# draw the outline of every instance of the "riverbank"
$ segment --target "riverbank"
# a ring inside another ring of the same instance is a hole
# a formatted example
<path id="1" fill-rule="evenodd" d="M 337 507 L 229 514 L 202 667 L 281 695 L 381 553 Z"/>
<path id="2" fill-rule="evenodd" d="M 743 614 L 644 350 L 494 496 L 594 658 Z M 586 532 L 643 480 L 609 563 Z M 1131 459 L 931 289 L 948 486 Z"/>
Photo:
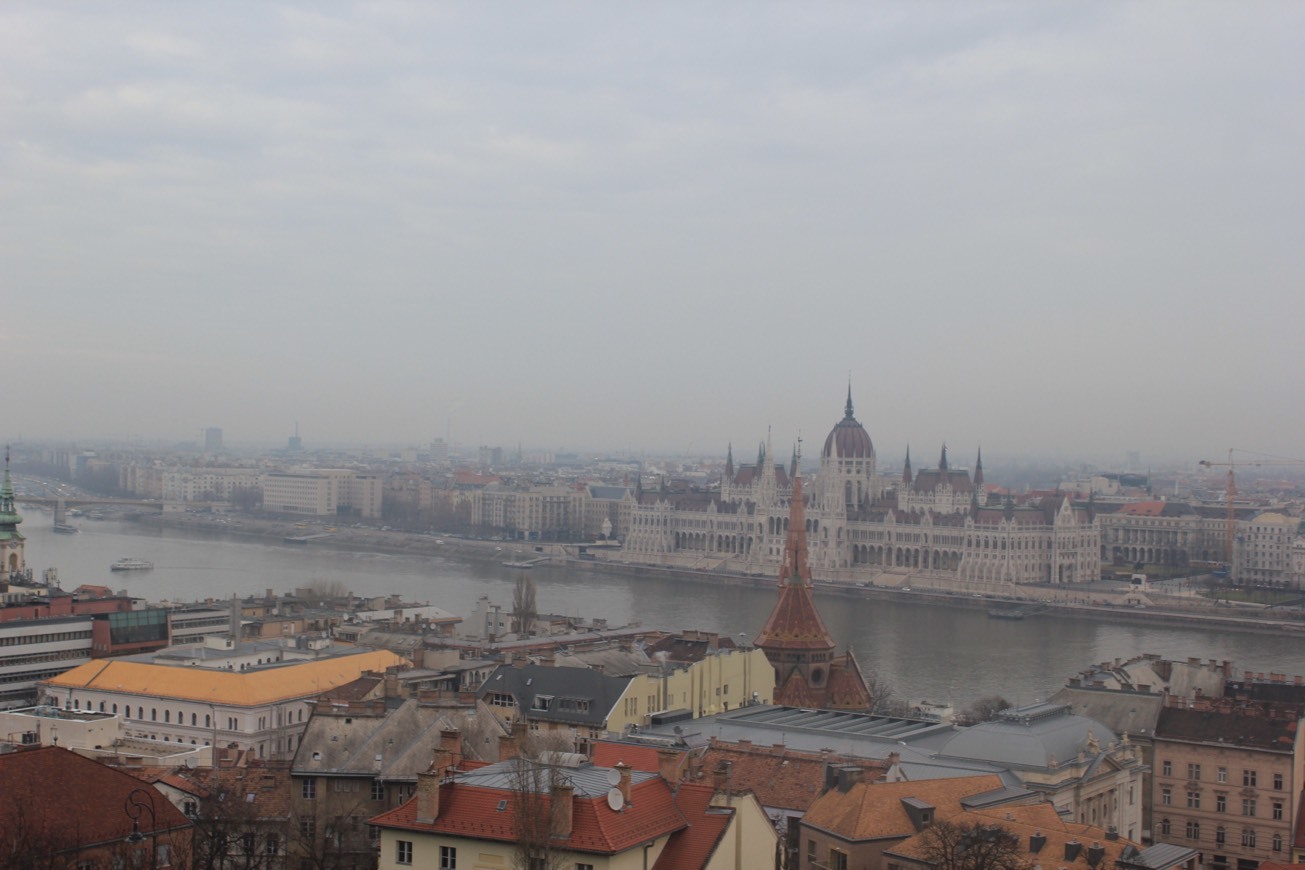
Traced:
<path id="1" fill-rule="evenodd" d="M 1190 627 L 1206 625 L 1224 630 L 1279 633 L 1292 636 L 1305 635 L 1305 614 L 1270 610 L 1260 606 L 1226 607 L 1192 595 L 1173 595 L 1154 590 L 1141 596 L 1124 585 L 1103 581 L 1071 587 L 1020 586 L 988 592 L 975 592 L 948 578 L 894 575 L 888 584 L 861 584 L 843 581 L 816 581 L 815 592 L 818 596 L 923 602 L 951 608 L 1000 612 L 1028 606 L 1069 618 L 1127 624 L 1166 623 Z M 338 527 L 319 522 L 309 524 L 248 516 L 176 513 L 138 516 L 138 522 L 205 537 L 241 538 L 268 544 L 352 552 L 370 552 L 486 563 L 518 562 L 540 557 L 541 553 L 526 543 L 482 540 L 435 534 L 417 534 L 370 527 Z M 616 558 L 577 558 L 559 553 L 557 545 L 546 546 L 548 561 L 575 571 L 598 571 L 635 578 L 665 577 L 721 585 L 774 587 L 775 578 L 663 565 L 632 564 Z M 302 543 L 288 544 L 290 538 L 306 539 Z M 1022 618 L 1038 619 L 1036 611 Z"/>

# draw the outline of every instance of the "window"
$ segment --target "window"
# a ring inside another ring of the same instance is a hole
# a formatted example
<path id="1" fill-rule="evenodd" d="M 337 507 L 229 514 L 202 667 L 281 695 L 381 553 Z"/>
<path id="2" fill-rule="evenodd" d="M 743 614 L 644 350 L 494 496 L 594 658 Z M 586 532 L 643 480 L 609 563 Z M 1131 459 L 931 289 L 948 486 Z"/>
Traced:
<path id="1" fill-rule="evenodd" d="M 440 846 L 440 861 L 439 865 L 440 870 L 456 870 L 456 847 Z"/>
<path id="2" fill-rule="evenodd" d="M 251 856 L 255 853 L 256 841 L 255 833 L 246 833 L 241 836 L 241 853 L 246 856 Z"/>
<path id="3" fill-rule="evenodd" d="M 299 820 L 299 827 L 301 836 L 307 839 L 311 839 L 315 838 L 316 828 L 316 819 L 311 818 L 303 818 Z"/>
<path id="4" fill-rule="evenodd" d="M 371 799 L 374 801 L 383 801 L 385 797 L 385 787 L 383 781 L 378 779 L 371 782 Z"/>
<path id="5" fill-rule="evenodd" d="M 1162 787 L 1161 792 L 1161 801 L 1162 805 L 1172 805 L 1172 790 L 1168 787 Z"/>
<path id="6" fill-rule="evenodd" d="M 1280 833 L 1274 833 L 1271 844 L 1272 851 L 1277 852 L 1282 851 L 1282 837 Z"/>
<path id="7" fill-rule="evenodd" d="M 1200 808 L 1200 793 L 1195 791 L 1187 791 L 1187 808 L 1198 809 Z"/>
<path id="8" fill-rule="evenodd" d="M 1162 776 L 1172 776 L 1172 764 L 1170 760 L 1166 760 L 1162 762 Z"/>
<path id="9" fill-rule="evenodd" d="M 594 870 L 594 865 L 589 863 L 577 863 L 575 866 L 575 870 Z"/>
<path id="10" fill-rule="evenodd" d="M 1161 834 L 1168 836 L 1171 832 L 1171 823 L 1169 818 L 1162 818 L 1160 826 Z"/>
<path id="11" fill-rule="evenodd" d="M 1282 820 L 1284 817 L 1284 806 L 1282 801 L 1273 801 L 1272 806 L 1272 818 L 1275 820 Z"/>
<path id="12" fill-rule="evenodd" d="M 1257 771 L 1250 769 L 1243 769 L 1243 786 L 1248 787 L 1255 787 L 1257 784 Z"/>
<path id="13" fill-rule="evenodd" d="M 1188 839 L 1199 839 L 1200 835 L 1200 826 L 1199 822 L 1190 819 L 1186 824 L 1186 835 Z"/>
<path id="14" fill-rule="evenodd" d="M 1255 847 L 1256 843 L 1256 832 L 1252 829 L 1243 829 L 1242 836 L 1242 845 L 1248 847 Z"/>
<path id="15" fill-rule="evenodd" d="M 1187 775 L 1189 780 L 1200 780 L 1201 776 L 1201 767 L 1199 763 L 1189 763 L 1187 766 Z"/>
<path id="16" fill-rule="evenodd" d="M 1242 800 L 1243 806 L 1243 815 L 1253 817 L 1256 815 L 1256 800 L 1253 798 L 1248 798 Z"/>
<path id="17" fill-rule="evenodd" d="M 309 800 L 313 800 L 317 798 L 316 781 L 312 778 L 307 778 L 302 781 L 301 788 L 301 798 Z"/>
<path id="18" fill-rule="evenodd" d="M 183 803 L 183 812 L 187 817 L 194 818 L 197 816 L 198 806 L 197 802 L 193 800 L 185 800 Z"/>
<path id="19" fill-rule="evenodd" d="M 1284 786 L 1284 777 L 1282 773 L 1273 773 L 1273 786 L 1274 790 L 1282 790 Z"/>
<path id="20" fill-rule="evenodd" d="M 402 865 L 411 865 L 413 861 L 413 845 L 411 841 L 399 840 L 396 843 L 396 863 Z"/>
<path id="21" fill-rule="evenodd" d="M 828 870 L 847 870 L 848 866 L 848 856 L 840 850 L 831 848 L 829 853 Z"/>
<path id="22" fill-rule="evenodd" d="M 271 833 L 267 835 L 265 843 L 265 854 L 271 856 L 279 854 L 279 836 L 275 833 Z"/>
<path id="23" fill-rule="evenodd" d="M 1216 830 L 1215 837 L 1216 844 L 1223 845 L 1226 841 L 1226 831 L 1223 826 L 1219 826 Z"/>
<path id="24" fill-rule="evenodd" d="M 1226 805 L 1227 801 L 1225 795 L 1221 794 L 1216 795 L 1216 811 L 1221 813 L 1226 812 Z"/>
<path id="25" fill-rule="evenodd" d="M 1217 767 L 1217 782 L 1222 783 L 1227 783 L 1227 767 Z"/>

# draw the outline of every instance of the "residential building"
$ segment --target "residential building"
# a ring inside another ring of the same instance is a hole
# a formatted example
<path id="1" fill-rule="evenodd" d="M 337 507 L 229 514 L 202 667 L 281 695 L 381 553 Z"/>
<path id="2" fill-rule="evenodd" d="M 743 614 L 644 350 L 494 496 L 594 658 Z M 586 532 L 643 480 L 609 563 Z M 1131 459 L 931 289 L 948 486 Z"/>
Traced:
<path id="1" fill-rule="evenodd" d="M 399 806 L 414 794 L 419 773 L 429 770 L 433 750 L 447 751 L 455 767 L 465 758 L 480 761 L 497 761 L 500 738 L 507 733 L 494 716 L 481 707 L 425 698 L 380 698 L 355 703 L 322 698 L 316 705 L 292 763 L 294 814 L 299 818 L 317 818 L 330 821 L 330 825 L 317 824 L 315 851 L 331 851 L 337 858 L 362 862 L 375 854 L 376 844 L 365 823 L 371 817 Z"/>
<path id="2" fill-rule="evenodd" d="M 517 758 L 469 772 L 455 772 L 444 755 L 430 772 L 421 775 L 416 796 L 402 806 L 371 820 L 380 830 L 380 868 L 554 866 L 607 870 L 646 868 L 653 870 L 728 870 L 771 866 L 776 836 L 753 799 L 746 795 L 723 794 L 711 784 L 679 783 L 677 788 L 659 775 L 625 767 L 601 768 L 575 756 L 553 765 Z"/>
<path id="3" fill-rule="evenodd" d="M 918 832 L 884 852 L 886 870 L 941 870 L 948 865 L 948 856 L 967 849 L 990 850 L 991 866 L 1000 866 L 1003 854 L 1011 861 L 1084 870 L 1112 867 L 1122 870 L 1197 870 L 1200 853 L 1188 847 L 1159 844 L 1148 849 L 1135 842 L 1120 838 L 1116 832 L 1062 818 L 1048 802 L 1025 806 L 1011 806 L 992 809 L 967 809 L 947 819 L 948 825 L 924 824 Z"/>
<path id="4" fill-rule="evenodd" d="M 350 514 L 369 519 L 379 519 L 381 515 L 383 484 L 381 476 L 340 469 L 297 468 L 291 470 L 265 473 L 262 478 L 263 496 L 263 509 L 270 513 L 312 516 L 335 516 L 341 514 Z"/>
<path id="5" fill-rule="evenodd" d="M 1152 837 L 1192 846 L 1204 854 L 1204 866 L 1210 870 L 1255 870 L 1262 861 L 1289 861 L 1305 768 L 1300 705 L 1199 696 L 1189 701 L 1175 698 L 1160 712 L 1155 731 Z"/>
<path id="6" fill-rule="evenodd" d="M 983 775 L 910 782 L 865 782 L 856 775 L 844 776 L 810 806 L 798 824 L 797 867 L 801 870 L 887 870 L 889 861 L 884 854 L 935 822 L 948 820 L 969 809 L 1037 802 L 1037 796 L 1026 790 L 1008 788 L 997 775 Z"/>

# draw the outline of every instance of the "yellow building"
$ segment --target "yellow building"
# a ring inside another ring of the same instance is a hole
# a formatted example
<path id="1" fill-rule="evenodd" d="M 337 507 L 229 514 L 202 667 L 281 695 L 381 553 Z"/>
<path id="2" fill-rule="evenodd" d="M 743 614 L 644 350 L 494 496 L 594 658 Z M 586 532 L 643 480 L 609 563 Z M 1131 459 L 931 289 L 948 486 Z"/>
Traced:
<path id="1" fill-rule="evenodd" d="M 249 750 L 261 757 L 290 758 L 304 731 L 317 696 L 357 679 L 366 671 L 384 672 L 388 666 L 407 666 L 406 659 L 386 650 L 337 649 L 268 651 L 267 644 L 237 646 L 225 652 L 197 644 L 193 651 L 209 650 L 213 655 L 188 657 L 158 655 L 93 661 L 68 671 L 44 683 L 40 694 L 45 704 L 70 709 L 122 715 L 126 736 L 162 742 Z"/>

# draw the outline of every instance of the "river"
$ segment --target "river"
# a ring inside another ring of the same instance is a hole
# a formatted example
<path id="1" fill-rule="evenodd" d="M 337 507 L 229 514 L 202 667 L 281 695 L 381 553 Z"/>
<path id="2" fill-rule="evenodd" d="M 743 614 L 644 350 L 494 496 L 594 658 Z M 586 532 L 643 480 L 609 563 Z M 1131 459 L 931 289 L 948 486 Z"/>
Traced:
<path id="1" fill-rule="evenodd" d="M 931 602 L 817 595 L 818 607 L 840 649 L 850 645 L 863 669 L 889 684 L 900 698 L 951 701 L 958 709 L 981 697 L 998 694 L 1018 704 L 1041 700 L 1064 685 L 1067 678 L 1097 662 L 1149 652 L 1167 657 L 1230 660 L 1241 670 L 1305 674 L 1305 639 L 1274 634 L 1162 624 L 1120 624 L 1044 613 L 1021 621 L 990 619 L 982 609 L 951 608 Z M 32 510 L 22 530 L 27 537 L 27 561 L 37 574 L 46 567 L 57 567 L 62 587 L 71 590 L 84 583 L 106 585 L 149 600 L 197 601 L 292 590 L 318 582 L 337 582 L 359 595 L 395 594 L 466 616 L 481 594 L 509 609 L 519 571 L 494 562 L 333 550 L 314 546 L 271 543 L 119 521 L 79 521 L 80 535 L 54 535 L 47 516 Z M 614 626 L 635 622 L 653 628 L 706 630 L 751 639 L 761 628 L 776 598 L 773 587 L 721 584 L 664 576 L 633 576 L 614 570 L 575 570 L 562 565 L 541 564 L 532 569 L 540 612 L 605 618 Z M 147 573 L 112 573 L 108 565 L 127 555 L 147 559 L 157 566 Z"/>

